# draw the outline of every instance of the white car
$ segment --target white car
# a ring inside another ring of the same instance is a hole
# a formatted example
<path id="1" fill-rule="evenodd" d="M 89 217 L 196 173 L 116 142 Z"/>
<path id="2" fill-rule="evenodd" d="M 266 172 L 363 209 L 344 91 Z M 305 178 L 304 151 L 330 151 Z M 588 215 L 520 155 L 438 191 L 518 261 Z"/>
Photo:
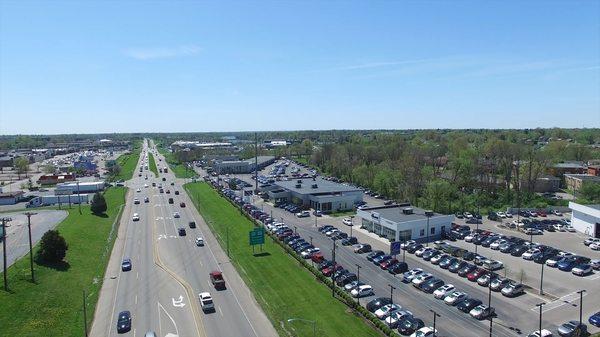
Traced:
<path id="1" fill-rule="evenodd" d="M 426 252 L 433 249 L 433 248 L 428 247 L 425 247 L 421 248 L 416 251 L 415 252 L 415 256 L 420 257 Z"/>
<path id="2" fill-rule="evenodd" d="M 572 269 L 572 274 L 579 276 L 584 276 L 592 272 L 592 268 L 591 265 L 587 264 L 583 265 L 581 265 L 577 266 Z"/>
<path id="3" fill-rule="evenodd" d="M 464 212 L 464 214 L 463 214 L 466 219 L 470 219 L 474 216 L 472 214 L 468 212 Z"/>
<path id="4" fill-rule="evenodd" d="M 134 213 L 132 219 L 134 221 L 139 221 L 140 219 L 139 215 L 138 213 Z"/>
<path id="5" fill-rule="evenodd" d="M 493 307 L 489 307 L 486 305 L 482 304 L 472 309 L 469 313 L 471 316 L 479 320 L 489 317 L 490 315 L 494 315 L 495 311 Z"/>
<path id="6" fill-rule="evenodd" d="M 432 275 L 428 273 L 424 273 L 422 274 L 417 276 L 413 278 L 411 282 L 414 285 L 412 286 L 418 287 L 425 282 L 433 278 L 433 275 Z"/>
<path id="7" fill-rule="evenodd" d="M 589 246 L 590 249 L 595 250 L 600 250 L 600 242 L 595 242 L 597 243 L 591 243 Z"/>
<path id="8" fill-rule="evenodd" d="M 204 241 L 202 237 L 197 237 L 195 241 L 196 245 L 199 246 L 204 246 Z"/>
<path id="9" fill-rule="evenodd" d="M 351 226 L 353 225 L 352 219 L 350 218 L 344 218 L 342 221 L 344 225 Z"/>
<path id="10" fill-rule="evenodd" d="M 552 213 L 557 216 L 563 216 L 563 212 L 562 214 L 561 212 L 557 210 L 553 210 Z"/>
<path id="11" fill-rule="evenodd" d="M 527 337 L 553 337 L 552 332 L 546 329 L 542 329 L 541 332 L 541 334 L 539 330 L 537 330 L 527 335 Z"/>
<path id="12" fill-rule="evenodd" d="M 505 213 L 501 211 L 497 212 L 496 211 L 497 216 L 501 218 L 506 218 L 506 213 Z"/>
<path id="13" fill-rule="evenodd" d="M 375 311 L 375 315 L 380 319 L 384 319 L 389 316 L 392 312 L 401 310 L 402 308 L 400 305 L 396 304 L 388 304 Z"/>
<path id="14" fill-rule="evenodd" d="M 504 244 L 508 242 L 506 239 L 499 239 L 501 240 L 497 240 L 490 244 L 490 249 L 495 250 L 499 250 L 499 247 Z"/>
<path id="15" fill-rule="evenodd" d="M 213 301 L 211 296 L 209 292 L 203 292 L 198 295 L 201 307 L 204 312 L 214 311 L 215 310 Z"/>
<path id="16" fill-rule="evenodd" d="M 314 254 L 321 251 L 320 250 L 319 248 L 311 248 L 302 252 L 301 255 L 304 259 L 308 259 L 309 258 Z"/>
<path id="17" fill-rule="evenodd" d="M 135 191 L 140 192 L 141 192 L 141 189 L 139 188 Z"/>
<path id="18" fill-rule="evenodd" d="M 436 264 L 443 258 L 447 257 L 449 255 L 447 254 L 438 254 L 430 259 L 430 261 L 432 264 Z"/>
<path id="19" fill-rule="evenodd" d="M 374 294 L 373 289 L 370 285 L 361 285 L 351 291 L 351 295 L 356 298 L 364 297 L 369 296 Z"/>
<path id="20" fill-rule="evenodd" d="M 385 320 L 386 325 L 391 328 L 396 328 L 400 322 L 406 318 L 411 317 L 413 316 L 412 312 L 404 310 L 399 310 L 391 313 Z"/>
<path id="21" fill-rule="evenodd" d="M 310 217 L 310 212 L 308 211 L 301 211 L 303 212 L 296 213 L 296 217 L 301 218 L 306 217 Z"/>
<path id="22" fill-rule="evenodd" d="M 401 244 L 401 248 L 404 249 L 411 245 L 418 243 L 414 240 L 408 240 L 410 241 L 406 241 L 406 242 Z"/>
<path id="23" fill-rule="evenodd" d="M 600 238 L 588 238 L 586 239 L 585 239 L 583 243 L 584 243 L 584 245 L 588 246 L 593 243 L 600 243 Z"/>
<path id="24" fill-rule="evenodd" d="M 410 337 L 428 337 L 433 336 L 438 332 L 436 328 L 435 332 L 434 329 L 431 327 L 423 327 L 412 334 Z"/>
<path id="25" fill-rule="evenodd" d="M 140 200 L 138 198 L 134 198 L 134 204 L 140 204 Z"/>
<path id="26" fill-rule="evenodd" d="M 507 218 L 512 218 L 513 217 L 512 213 L 508 212 L 505 213 L 505 214 Z"/>
<path id="27" fill-rule="evenodd" d="M 565 230 L 569 232 L 576 232 L 576 229 L 570 225 L 566 225 L 568 226 L 565 226 Z"/>
<path id="28" fill-rule="evenodd" d="M 503 263 L 501 262 L 500 261 L 487 259 L 483 261 L 483 265 L 484 269 L 486 269 L 494 271 L 503 268 Z"/>
<path id="29" fill-rule="evenodd" d="M 180 214 L 178 212 L 174 212 L 173 217 L 176 218 L 180 218 Z"/>
<path id="30" fill-rule="evenodd" d="M 540 249 L 536 248 L 531 248 L 533 249 L 530 249 L 524 253 L 523 252 L 522 258 L 526 260 L 532 260 L 534 255 L 539 253 L 541 252 Z"/>
<path id="31" fill-rule="evenodd" d="M 472 242 L 472 240 L 477 236 L 475 235 L 477 234 L 473 233 L 471 234 L 470 234 L 466 236 L 465 235 L 464 241 L 467 242 Z"/>
<path id="32" fill-rule="evenodd" d="M 449 295 L 444 298 L 444 300 L 445 304 L 449 305 L 454 306 L 467 298 L 467 294 L 463 292 L 457 291 L 455 291 Z"/>
<path id="33" fill-rule="evenodd" d="M 149 187 L 148 184 L 144 184 L 144 188 L 148 188 Z"/>
<path id="34" fill-rule="evenodd" d="M 433 294 L 436 299 L 443 299 L 454 291 L 455 287 L 454 285 L 450 284 L 446 284 L 435 290 Z"/>
<path id="35" fill-rule="evenodd" d="M 423 273 L 423 270 L 420 268 L 417 268 L 413 269 L 404 273 L 403 276 L 403 281 L 407 282 L 407 283 L 412 281 L 415 277 Z"/>

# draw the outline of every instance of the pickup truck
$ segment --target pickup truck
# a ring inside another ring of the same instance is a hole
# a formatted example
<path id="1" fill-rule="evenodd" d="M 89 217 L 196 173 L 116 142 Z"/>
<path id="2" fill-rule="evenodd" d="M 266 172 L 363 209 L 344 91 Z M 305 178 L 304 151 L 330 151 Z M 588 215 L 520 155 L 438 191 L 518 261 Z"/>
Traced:
<path id="1" fill-rule="evenodd" d="M 215 289 L 219 290 L 220 289 L 225 289 L 226 287 L 225 281 L 220 271 L 214 271 L 209 274 L 209 275 L 211 282 L 215 288 Z"/>

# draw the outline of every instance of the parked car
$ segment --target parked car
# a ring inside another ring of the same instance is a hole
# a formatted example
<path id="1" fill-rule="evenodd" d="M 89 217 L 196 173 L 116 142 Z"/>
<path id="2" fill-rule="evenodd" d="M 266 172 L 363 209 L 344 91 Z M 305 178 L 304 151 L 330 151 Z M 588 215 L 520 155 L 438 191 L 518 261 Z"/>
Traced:
<path id="1" fill-rule="evenodd" d="M 506 278 L 499 277 L 492 279 L 489 286 L 492 291 L 500 291 L 510 283 L 510 280 Z"/>
<path id="2" fill-rule="evenodd" d="M 385 255 L 385 253 L 384 252 L 380 250 L 375 250 L 377 251 L 373 251 L 367 255 L 367 260 L 372 262 L 373 260 L 374 259 L 380 256 Z"/>
<path id="3" fill-rule="evenodd" d="M 584 276 L 592 273 L 592 268 L 590 264 L 582 264 L 577 266 L 576 266 L 571 270 L 572 274 L 579 276 Z"/>
<path id="4" fill-rule="evenodd" d="M 424 322 L 420 319 L 416 318 L 412 316 L 411 316 L 404 318 L 398 325 L 398 332 L 403 335 L 409 335 L 420 329 L 424 326 Z"/>
<path id="5" fill-rule="evenodd" d="M 384 319 L 388 317 L 392 312 L 397 311 L 402 309 L 403 308 L 399 305 L 394 303 L 390 303 L 383 306 L 376 310 L 374 313 L 376 317 L 383 320 Z"/>
<path id="6" fill-rule="evenodd" d="M 379 309 L 384 306 L 392 303 L 391 299 L 386 297 L 378 297 L 368 302 L 366 306 L 367 310 L 373 313 L 377 311 Z"/>
<path id="7" fill-rule="evenodd" d="M 565 323 L 558 327 L 558 334 L 561 336 L 582 336 L 587 334 L 587 326 L 583 323 L 580 324 L 579 321 L 572 320 Z"/>
<path id="8" fill-rule="evenodd" d="M 588 322 L 593 325 L 597 327 L 600 327 L 600 311 L 599 311 L 589 317 Z"/>
<path id="9" fill-rule="evenodd" d="M 508 285 L 504 287 L 501 291 L 502 295 L 506 296 L 507 297 L 514 297 L 524 293 L 524 288 L 523 284 L 517 283 L 509 283 Z"/>
<path id="10" fill-rule="evenodd" d="M 447 296 L 451 294 L 455 289 L 455 286 L 451 284 L 445 284 L 434 291 L 433 294 L 436 299 L 443 299 Z"/>
<path id="11" fill-rule="evenodd" d="M 459 303 L 468 298 L 467 294 L 463 292 L 457 291 L 455 291 L 449 295 L 444 298 L 444 302 L 448 305 L 455 306 Z"/>
<path id="12" fill-rule="evenodd" d="M 408 270 L 408 266 L 407 263 L 403 262 L 399 262 L 388 268 L 388 272 L 394 275 L 406 272 Z"/>
<path id="13" fill-rule="evenodd" d="M 482 304 L 472 309 L 469 313 L 471 316 L 479 320 L 482 320 L 486 318 L 495 314 L 495 311 L 493 307 L 489 307 L 486 305 Z"/>
<path id="14" fill-rule="evenodd" d="M 528 337 L 552 337 L 552 332 L 546 329 L 542 329 L 541 331 L 539 330 L 534 331 L 531 333 L 526 336 Z"/>
<path id="15" fill-rule="evenodd" d="M 457 304 L 456 308 L 465 313 L 469 313 L 471 310 L 480 305 L 483 303 L 481 300 L 473 298 L 468 298 Z"/>
<path id="16" fill-rule="evenodd" d="M 354 252 L 357 253 L 366 253 L 371 251 L 371 246 L 368 244 L 359 244 L 354 246 Z"/>
<path id="17" fill-rule="evenodd" d="M 421 290 L 427 293 L 433 293 L 435 290 L 444 285 L 445 282 L 442 280 L 437 278 L 433 278 L 421 284 L 419 287 Z"/>
<path id="18" fill-rule="evenodd" d="M 398 310 L 393 312 L 387 317 L 386 317 L 384 321 L 388 327 L 392 328 L 396 328 L 400 322 L 402 320 L 408 317 L 412 317 L 413 316 L 412 312 L 405 310 Z"/>
<path id="19" fill-rule="evenodd" d="M 352 219 L 348 217 L 346 219 L 345 217 L 342 221 L 344 225 L 351 226 L 353 225 Z"/>
<path id="20" fill-rule="evenodd" d="M 423 270 L 420 268 L 417 268 L 413 269 L 404 273 L 403 275 L 403 279 L 402 281 L 406 283 L 410 283 L 414 278 L 423 273 Z"/>

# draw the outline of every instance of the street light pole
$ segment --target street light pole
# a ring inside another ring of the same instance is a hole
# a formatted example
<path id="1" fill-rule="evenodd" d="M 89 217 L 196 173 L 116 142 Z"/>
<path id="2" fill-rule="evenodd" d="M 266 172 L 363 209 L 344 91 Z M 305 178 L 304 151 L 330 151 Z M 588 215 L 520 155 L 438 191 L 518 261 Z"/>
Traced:
<path id="1" fill-rule="evenodd" d="M 541 265 L 541 272 L 540 289 L 540 295 L 541 295 L 545 294 L 543 292 L 543 281 L 544 271 L 544 267 L 545 263 L 542 262 Z"/>
<path id="2" fill-rule="evenodd" d="M 360 272 L 361 266 L 358 264 L 356 264 L 357 270 L 357 287 L 360 282 Z M 361 297 L 357 296 L 357 301 L 360 305 L 360 298 Z"/>
<path id="3" fill-rule="evenodd" d="M 539 336 L 542 336 L 542 331 L 541 333 L 542 327 L 542 307 L 547 303 L 543 302 L 535 305 L 538 307 L 539 307 Z"/>
<path id="4" fill-rule="evenodd" d="M 12 221 L 12 220 L 13 219 L 4 217 L 0 219 L 0 220 L 2 224 L 2 232 L 3 254 L 3 269 L 4 287 L 5 291 L 8 291 L 7 270 L 7 259 L 6 240 L 7 236 L 6 235 L 6 223 Z"/>
<path id="5" fill-rule="evenodd" d="M 390 287 L 390 296 L 391 302 L 393 305 L 393 290 L 394 290 L 397 288 L 390 284 L 387 285 Z M 391 329 L 391 319 L 390 322 L 388 325 Z"/>
<path id="6" fill-rule="evenodd" d="M 29 238 L 30 258 L 30 265 L 31 273 L 32 283 L 35 283 L 34 270 L 33 263 L 32 244 L 31 225 L 31 216 L 35 215 L 38 213 L 30 212 L 25 212 L 27 213 L 23 213 L 27 216 L 28 220 L 28 230 Z"/>
<path id="7" fill-rule="evenodd" d="M 431 310 L 429 311 L 433 313 L 433 337 L 437 336 L 436 335 L 436 317 L 441 317 L 435 310 L 429 309 Z"/>
<path id="8" fill-rule="evenodd" d="M 585 290 L 579 290 L 581 291 L 576 292 L 580 294 L 580 298 L 579 313 L 579 324 L 581 327 L 582 321 L 582 309 L 583 293 L 587 291 Z"/>

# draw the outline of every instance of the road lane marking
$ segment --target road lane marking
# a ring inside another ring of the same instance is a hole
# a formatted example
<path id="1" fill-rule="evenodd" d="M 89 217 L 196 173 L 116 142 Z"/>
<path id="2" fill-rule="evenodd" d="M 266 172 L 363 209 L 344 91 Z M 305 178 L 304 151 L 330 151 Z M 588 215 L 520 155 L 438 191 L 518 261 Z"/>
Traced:
<path id="1" fill-rule="evenodd" d="M 185 303 L 183 303 L 183 297 L 181 294 L 178 300 L 177 300 L 174 298 L 172 298 L 172 300 L 173 306 L 178 307 L 184 307 L 185 305 Z"/>
<path id="2" fill-rule="evenodd" d="M 135 303 L 137 306 L 138 301 L 138 297 L 136 294 L 135 299 Z"/>
<path id="3" fill-rule="evenodd" d="M 219 311 L 221 316 L 224 317 L 223 313 L 220 306 L 219 307 Z"/>

